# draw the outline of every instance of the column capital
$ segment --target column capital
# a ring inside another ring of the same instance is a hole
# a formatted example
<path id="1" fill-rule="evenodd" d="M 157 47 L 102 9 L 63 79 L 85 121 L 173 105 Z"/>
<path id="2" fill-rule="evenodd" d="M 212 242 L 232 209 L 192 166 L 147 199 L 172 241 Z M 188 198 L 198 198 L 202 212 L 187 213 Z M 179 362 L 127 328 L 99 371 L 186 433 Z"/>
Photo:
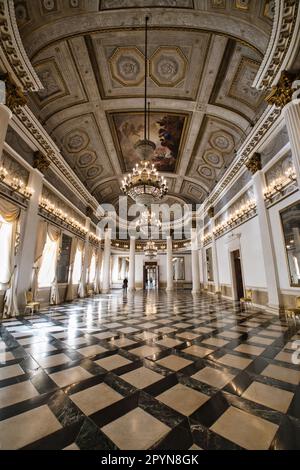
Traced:
<path id="1" fill-rule="evenodd" d="M 277 85 L 273 86 L 269 94 L 265 97 L 265 101 L 270 105 L 275 105 L 276 107 L 283 108 L 292 101 L 295 91 L 295 87 L 293 87 L 293 83 L 299 78 L 299 74 L 294 73 L 284 70 L 282 72 Z M 300 86 L 296 87 L 299 88 Z"/>
<path id="2" fill-rule="evenodd" d="M 25 106 L 27 103 L 27 99 L 22 89 L 17 85 L 14 82 L 11 77 L 10 74 L 6 73 L 0 76 L 0 79 L 4 81 L 5 83 L 5 97 L 6 103 L 9 109 L 13 112 L 18 108 L 21 107 Z"/>
<path id="3" fill-rule="evenodd" d="M 50 165 L 50 161 L 48 159 L 42 152 L 38 151 L 35 151 L 33 157 L 33 168 L 37 170 L 44 175 Z"/>
<path id="4" fill-rule="evenodd" d="M 253 174 L 251 175 L 255 175 L 256 172 L 261 170 L 262 169 L 261 158 L 261 154 L 257 152 L 255 152 L 245 164 L 246 168 Z"/>

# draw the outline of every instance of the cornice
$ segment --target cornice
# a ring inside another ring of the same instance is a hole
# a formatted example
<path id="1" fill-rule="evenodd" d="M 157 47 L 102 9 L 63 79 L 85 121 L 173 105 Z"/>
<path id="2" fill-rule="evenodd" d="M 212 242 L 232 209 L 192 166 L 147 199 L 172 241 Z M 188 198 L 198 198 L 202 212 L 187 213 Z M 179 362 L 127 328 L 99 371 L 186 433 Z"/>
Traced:
<path id="1" fill-rule="evenodd" d="M 87 205 L 91 206 L 96 210 L 99 204 L 97 200 L 91 195 L 80 180 L 70 168 L 64 159 L 59 150 L 40 123 L 27 106 L 16 109 L 13 119 L 22 126 L 25 132 L 30 133 L 34 140 L 38 149 L 44 153 L 52 164 L 57 168 L 68 181 L 68 183 L 73 190 L 75 189 L 84 199 Z"/>
<path id="2" fill-rule="evenodd" d="M 295 52 L 295 45 L 297 45 L 299 39 L 300 15 L 299 0 L 275 0 L 275 11 L 272 31 L 266 52 L 253 84 L 257 89 L 268 89 L 272 87 L 277 80 L 281 71 L 289 66 L 289 62 Z"/>
<path id="3" fill-rule="evenodd" d="M 27 56 L 21 40 L 15 16 L 14 4 L 13 0 L 0 0 L 0 41 L 1 47 L 0 52 L 8 72 L 13 75 L 14 81 L 19 86 L 25 91 L 37 91 L 43 89 L 43 85 L 34 70 Z"/>
<path id="4" fill-rule="evenodd" d="M 266 134 L 277 121 L 281 114 L 281 110 L 275 107 L 269 107 L 253 129 L 239 150 L 236 158 L 227 172 L 220 181 L 204 204 L 205 208 L 215 202 L 218 197 L 232 182 L 232 181 L 242 166 L 244 166 L 263 139 Z"/>

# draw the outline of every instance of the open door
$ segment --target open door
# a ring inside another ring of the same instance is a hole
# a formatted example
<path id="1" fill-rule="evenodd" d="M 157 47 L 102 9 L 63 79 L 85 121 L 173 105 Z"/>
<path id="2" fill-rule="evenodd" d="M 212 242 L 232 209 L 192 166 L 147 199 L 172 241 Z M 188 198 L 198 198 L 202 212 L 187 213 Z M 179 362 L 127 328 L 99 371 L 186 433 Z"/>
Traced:
<path id="1" fill-rule="evenodd" d="M 234 279 L 234 283 L 233 287 L 235 291 L 234 294 L 235 299 L 238 300 L 243 297 L 244 297 L 244 285 L 243 280 L 241 263 L 240 250 L 236 250 L 231 253 L 233 263 Z"/>

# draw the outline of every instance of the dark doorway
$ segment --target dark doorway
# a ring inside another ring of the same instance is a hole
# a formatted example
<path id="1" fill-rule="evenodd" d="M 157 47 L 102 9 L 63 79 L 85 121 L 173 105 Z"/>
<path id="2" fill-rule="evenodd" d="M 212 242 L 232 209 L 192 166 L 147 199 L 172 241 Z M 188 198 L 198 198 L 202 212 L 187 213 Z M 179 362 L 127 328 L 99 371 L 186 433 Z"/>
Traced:
<path id="1" fill-rule="evenodd" d="M 241 265 L 240 250 L 236 250 L 232 252 L 232 254 L 234 265 L 235 278 L 236 288 L 237 298 L 238 300 L 244 297 L 244 289 L 242 273 Z"/>

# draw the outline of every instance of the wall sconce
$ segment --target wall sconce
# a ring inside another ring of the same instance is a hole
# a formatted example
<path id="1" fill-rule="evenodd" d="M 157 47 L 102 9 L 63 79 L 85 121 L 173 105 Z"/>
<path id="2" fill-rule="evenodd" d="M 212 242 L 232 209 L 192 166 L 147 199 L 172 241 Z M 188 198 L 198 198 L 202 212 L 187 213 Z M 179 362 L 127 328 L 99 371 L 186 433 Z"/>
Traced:
<path id="1" fill-rule="evenodd" d="M 33 193 L 33 189 L 28 186 L 26 186 L 24 182 L 20 179 L 16 177 L 10 177 L 8 172 L 5 168 L 4 166 L 0 166 L 0 180 L 6 185 L 14 192 L 18 193 L 23 197 L 27 199 L 31 197 Z"/>
<path id="2" fill-rule="evenodd" d="M 271 201 L 273 197 L 275 197 L 277 193 L 283 195 L 284 191 L 289 185 L 297 180 L 297 177 L 294 168 L 289 168 L 283 175 L 275 179 L 270 185 L 265 188 L 264 193 L 264 198 L 267 200 Z"/>

